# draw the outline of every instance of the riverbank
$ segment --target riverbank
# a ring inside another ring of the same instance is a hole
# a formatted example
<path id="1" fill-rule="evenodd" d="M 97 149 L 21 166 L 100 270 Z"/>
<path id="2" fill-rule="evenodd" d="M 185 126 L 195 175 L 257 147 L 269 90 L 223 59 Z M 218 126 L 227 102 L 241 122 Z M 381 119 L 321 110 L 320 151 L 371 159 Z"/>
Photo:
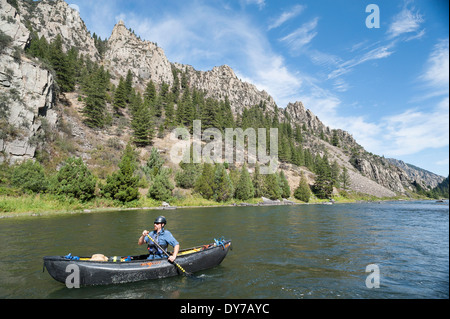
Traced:
<path id="1" fill-rule="evenodd" d="M 383 198 L 379 198 L 363 194 L 353 194 L 347 197 L 339 196 L 334 197 L 332 201 L 313 198 L 309 203 L 305 203 L 293 198 L 283 201 L 265 201 L 262 199 L 253 199 L 246 201 L 242 201 L 234 200 L 222 203 L 219 203 L 196 196 L 191 196 L 179 199 L 175 199 L 170 202 L 170 207 L 163 207 L 163 202 L 157 201 L 144 197 L 137 201 L 126 204 L 119 203 L 115 201 L 98 198 L 88 202 L 82 202 L 72 199 L 64 198 L 46 194 L 41 195 L 28 195 L 16 196 L 0 195 L 0 219 L 6 218 L 25 217 L 53 216 L 70 214 L 111 212 L 112 211 L 151 210 L 179 209 L 188 208 L 212 207 L 255 206 L 303 205 L 333 204 L 404 200 L 408 200 L 429 199 L 427 198 L 410 198 L 403 196 Z"/>

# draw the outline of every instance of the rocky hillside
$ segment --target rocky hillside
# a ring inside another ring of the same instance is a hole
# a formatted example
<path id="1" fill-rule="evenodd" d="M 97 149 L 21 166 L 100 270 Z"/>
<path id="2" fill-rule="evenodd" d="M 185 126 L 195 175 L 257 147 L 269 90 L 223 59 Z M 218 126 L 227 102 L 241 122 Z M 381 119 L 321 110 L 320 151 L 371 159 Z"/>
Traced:
<path id="1" fill-rule="evenodd" d="M 401 169 L 406 172 L 409 178 L 418 183 L 422 183 L 424 187 L 429 187 L 434 188 L 446 178 L 438 175 L 423 169 L 396 159 L 388 158 L 387 161 L 393 165 Z"/>
<path id="2" fill-rule="evenodd" d="M 190 87 L 205 92 L 207 96 L 221 101 L 228 97 L 234 115 L 242 114 L 243 110 L 263 102 L 265 106 L 265 112 L 277 113 L 281 121 L 286 121 L 304 128 L 304 146 L 321 155 L 327 153 L 330 159 L 349 170 L 351 189 L 380 197 L 387 197 L 414 192 L 412 182 L 419 180 L 426 188 L 437 184 L 443 177 L 419 174 L 413 176 L 403 167 L 397 163 L 366 152 L 353 138 L 350 133 L 340 130 L 332 130 L 324 125 L 317 117 L 300 102 L 290 103 L 284 108 L 279 108 L 268 92 L 258 90 L 254 85 L 239 80 L 229 66 L 218 66 L 209 71 L 198 71 L 192 66 L 168 61 L 163 50 L 153 42 L 142 40 L 120 21 L 116 24 L 107 42 L 106 51 L 100 55 L 91 36 L 78 12 L 62 0 L 20 1 L 15 9 L 7 0 L 0 0 L 0 30 L 9 39 L 0 54 L 0 113 L 2 117 L 0 124 L 0 158 L 16 161 L 35 157 L 36 143 L 44 129 L 53 128 L 57 131 L 68 125 L 76 145 L 74 152 L 88 161 L 93 155 L 93 150 L 103 144 L 110 145 L 113 151 L 114 145 L 123 144 L 129 136 L 127 130 L 120 125 L 98 132 L 93 131 L 80 122 L 80 112 L 82 105 L 75 94 L 61 94 L 54 96 L 55 82 L 53 73 L 38 60 L 29 57 L 22 52 L 31 38 L 31 30 L 51 41 L 59 34 L 63 39 L 64 51 L 76 46 L 80 53 L 105 67 L 111 74 L 111 80 L 115 85 L 131 71 L 134 81 L 133 86 L 142 92 L 150 79 L 156 84 L 180 85 L 184 77 Z M 300 171 L 308 170 L 283 163 L 280 167 L 285 170 L 293 186 L 298 185 Z M 155 146 L 161 145 L 163 139 L 156 139 Z M 313 183 L 314 175 L 309 172 L 308 177 Z M 332 143 L 334 137 L 339 143 Z"/>
<path id="3" fill-rule="evenodd" d="M 55 1 L 46 0 L 42 1 L 17 1 L 20 14 L 23 20 L 27 22 L 38 35 L 40 37 L 44 36 L 49 41 L 53 40 L 59 33 L 64 40 L 63 48 L 65 51 L 69 50 L 72 46 L 78 49 L 80 54 L 82 54 L 94 61 L 100 61 L 100 56 L 89 31 L 87 29 L 77 10 L 69 7 L 67 3 L 63 1 Z"/>
<path id="4" fill-rule="evenodd" d="M 149 41 L 142 41 L 124 25 L 123 21 L 119 21 L 114 28 L 108 42 L 108 48 L 105 54 L 104 64 L 118 80 L 122 76 L 125 78 L 129 70 L 131 71 L 134 76 L 135 81 L 134 85 L 143 88 L 146 83 L 151 79 L 156 83 L 160 83 L 164 82 L 172 86 L 174 81 L 171 64 L 166 57 L 164 51 L 155 44 Z"/>
<path id="5" fill-rule="evenodd" d="M 30 33 L 24 24 L 23 17 L 5 0 L 0 0 L 0 29 L 3 33 L 3 43 L 8 45 L 2 48 L 0 58 L 0 152 L 13 161 L 34 158 L 36 147 L 35 140 L 41 129 L 44 121 L 46 125 L 54 126 L 57 120 L 57 116 L 54 110 L 54 78 L 50 71 L 37 62 L 21 56 L 21 52 L 29 41 Z"/>

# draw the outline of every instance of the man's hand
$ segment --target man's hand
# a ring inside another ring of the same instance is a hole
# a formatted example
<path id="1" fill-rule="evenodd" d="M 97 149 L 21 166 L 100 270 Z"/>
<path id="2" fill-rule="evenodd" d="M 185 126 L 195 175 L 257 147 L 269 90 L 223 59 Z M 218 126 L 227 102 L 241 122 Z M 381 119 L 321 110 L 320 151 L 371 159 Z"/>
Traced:
<path id="1" fill-rule="evenodd" d="M 177 245 L 174 247 L 174 251 L 173 253 L 168 259 L 170 262 L 174 262 L 176 258 L 179 251 L 180 247 L 181 246 Z"/>
<path id="2" fill-rule="evenodd" d="M 142 233 L 141 237 L 138 240 L 138 245 L 144 245 L 145 243 L 145 238 L 148 236 L 149 232 L 150 231 L 144 230 Z"/>

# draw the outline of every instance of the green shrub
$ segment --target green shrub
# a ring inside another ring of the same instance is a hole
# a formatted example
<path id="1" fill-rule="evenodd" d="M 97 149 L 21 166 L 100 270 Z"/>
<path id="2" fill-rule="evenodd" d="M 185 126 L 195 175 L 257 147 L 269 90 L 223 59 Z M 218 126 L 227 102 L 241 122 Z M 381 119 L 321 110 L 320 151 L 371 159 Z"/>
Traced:
<path id="1" fill-rule="evenodd" d="M 311 195 L 311 190 L 303 173 L 302 171 L 301 176 L 299 186 L 295 191 L 294 193 L 294 197 L 297 199 L 307 203 L 308 202 L 309 202 Z"/>
<path id="2" fill-rule="evenodd" d="M 136 154 L 129 143 L 125 150 L 120 163 L 119 164 L 119 170 L 111 175 L 107 177 L 106 185 L 103 184 L 101 192 L 104 197 L 119 201 L 123 203 L 130 202 L 139 199 L 139 193 L 138 189 L 139 181 L 139 177 L 135 175 L 137 168 Z"/>
<path id="3" fill-rule="evenodd" d="M 200 164 L 189 163 L 187 164 L 183 164 L 182 169 L 176 172 L 175 180 L 177 187 L 182 187 L 180 188 L 187 189 L 194 188 L 195 184 L 197 180 L 201 174 L 202 168 Z"/>
<path id="4" fill-rule="evenodd" d="M 255 193 L 253 185 L 250 174 L 249 173 L 245 164 L 244 165 L 241 170 L 239 181 L 238 181 L 235 193 L 237 199 L 242 200 L 247 200 L 253 198 Z"/>
<path id="5" fill-rule="evenodd" d="M 163 201 L 169 201 L 172 197 L 172 192 L 175 186 L 169 181 L 169 177 L 167 172 L 164 168 L 160 173 L 153 178 L 152 183 L 149 189 L 147 196 L 156 200 Z"/>
<path id="6" fill-rule="evenodd" d="M 11 182 L 13 186 L 17 187 L 26 192 L 31 192 L 38 193 L 45 192 L 48 187 L 48 181 L 45 175 L 44 169 L 40 163 L 28 160 L 15 167 L 13 170 L 13 173 L 11 177 Z"/>
<path id="7" fill-rule="evenodd" d="M 82 201 L 87 201 L 95 197 L 96 180 L 95 178 L 81 159 L 72 157 L 68 159 L 53 179 L 51 190 L 54 194 L 76 198 Z"/>

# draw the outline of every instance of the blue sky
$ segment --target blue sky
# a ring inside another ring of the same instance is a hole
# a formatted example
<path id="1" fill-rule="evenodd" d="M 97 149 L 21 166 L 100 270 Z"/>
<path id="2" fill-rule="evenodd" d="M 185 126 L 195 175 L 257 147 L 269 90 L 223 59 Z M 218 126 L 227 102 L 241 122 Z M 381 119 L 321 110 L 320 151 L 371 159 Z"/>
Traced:
<path id="1" fill-rule="evenodd" d="M 444 176 L 449 174 L 449 11 L 447 0 L 410 0 L 406 1 L 382 0 L 318 0 L 314 1 L 234 0 L 197 0 L 187 1 L 163 0 L 137 1 L 103 0 L 68 0 L 69 4 L 76 5 L 89 30 L 107 39 L 116 23 L 120 18 L 143 39 L 155 42 L 163 48 L 170 61 L 193 65 L 197 70 L 209 70 L 216 66 L 226 64 L 233 68 L 238 77 L 254 84 L 273 96 L 279 107 L 284 107 L 290 102 L 301 101 L 328 126 L 347 130 L 367 150 L 375 154 L 396 158 Z M 365 21 L 374 11 L 365 12 L 368 4 L 376 4 L 379 9 L 379 28 L 368 28 Z"/>

